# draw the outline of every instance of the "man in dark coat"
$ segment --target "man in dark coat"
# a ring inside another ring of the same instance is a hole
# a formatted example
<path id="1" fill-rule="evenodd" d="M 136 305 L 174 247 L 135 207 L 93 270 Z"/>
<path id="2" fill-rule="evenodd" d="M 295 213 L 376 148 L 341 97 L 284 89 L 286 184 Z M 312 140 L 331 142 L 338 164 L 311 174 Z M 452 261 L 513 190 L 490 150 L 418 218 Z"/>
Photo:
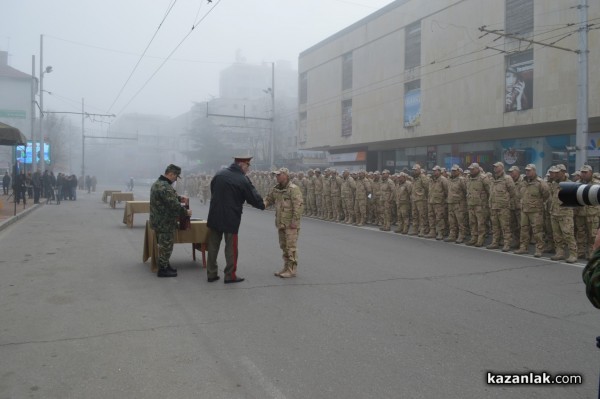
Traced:
<path id="1" fill-rule="evenodd" d="M 210 185 L 212 195 L 210 203 L 207 225 L 209 229 L 207 271 L 208 282 L 213 282 L 219 280 L 217 258 L 222 237 L 225 236 L 225 252 L 226 262 L 224 283 L 237 283 L 245 280 L 236 275 L 238 251 L 238 232 L 242 214 L 244 201 L 256 208 L 263 210 L 265 209 L 262 198 L 246 175 L 250 167 L 251 157 L 236 157 L 229 167 L 218 172 L 213 178 Z"/>

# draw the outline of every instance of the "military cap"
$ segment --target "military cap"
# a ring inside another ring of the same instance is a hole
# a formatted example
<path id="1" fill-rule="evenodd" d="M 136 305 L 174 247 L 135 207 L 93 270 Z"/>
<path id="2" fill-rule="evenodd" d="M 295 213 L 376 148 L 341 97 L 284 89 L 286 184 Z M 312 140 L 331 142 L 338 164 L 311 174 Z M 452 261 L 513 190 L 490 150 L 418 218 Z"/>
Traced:
<path id="1" fill-rule="evenodd" d="M 551 166 L 548 170 L 549 173 L 555 173 L 559 172 L 560 169 L 555 165 Z"/>
<path id="2" fill-rule="evenodd" d="M 580 172 L 581 171 L 577 170 L 575 171 L 574 171 L 572 175 L 575 176 L 580 176 Z"/>
<path id="3" fill-rule="evenodd" d="M 514 165 L 512 166 L 507 170 L 510 172 L 515 171 L 520 172 L 520 170 L 518 166 Z"/>
<path id="4" fill-rule="evenodd" d="M 525 170 L 537 170 L 535 165 L 533 164 L 528 164 L 525 168 Z"/>
<path id="5" fill-rule="evenodd" d="M 566 172 L 567 170 L 565 165 L 563 164 L 560 164 L 556 165 L 556 167 L 558 170 L 559 171 L 564 171 Z"/>
<path id="6" fill-rule="evenodd" d="M 499 166 L 503 166 L 505 165 L 501 162 L 497 162 L 492 165 L 495 167 Z"/>
<path id="7" fill-rule="evenodd" d="M 580 169 L 581 172 L 585 171 L 592 172 L 593 172 L 593 168 L 589 165 L 583 165 Z"/>
<path id="8" fill-rule="evenodd" d="M 321 172 L 320 168 L 316 168 L 314 171 L 315 173 L 319 172 L 317 173 L 321 173 Z"/>
<path id="9" fill-rule="evenodd" d="M 441 167 L 437 165 L 435 165 L 432 169 L 432 171 L 440 170 L 441 172 Z"/>
<path id="10" fill-rule="evenodd" d="M 480 167 L 478 163 L 473 163 L 467 168 L 470 169 L 480 169 Z"/>
<path id="11" fill-rule="evenodd" d="M 421 166 L 419 164 L 415 164 L 412 168 L 412 170 L 417 170 L 421 169 Z"/>
<path id="12" fill-rule="evenodd" d="M 289 170 L 286 168 L 283 167 L 277 170 L 272 172 L 274 174 L 278 175 L 282 173 L 288 175 L 289 175 Z"/>
<path id="13" fill-rule="evenodd" d="M 460 170 L 460 166 L 457 164 L 453 164 L 451 168 L 451 171 Z"/>
<path id="14" fill-rule="evenodd" d="M 314 172 L 314 170 L 312 169 L 308 169 L 307 173 Z"/>
<path id="15" fill-rule="evenodd" d="M 179 177 L 180 179 L 181 169 L 179 166 L 173 164 L 170 164 L 166 167 L 165 174 L 171 172 L 175 173 L 178 179 Z"/>
<path id="16" fill-rule="evenodd" d="M 385 169 L 381 172 L 383 174 L 388 173 L 386 174 L 390 174 L 390 171 L 386 169 Z"/>
<path id="17" fill-rule="evenodd" d="M 251 156 L 237 156 L 233 158 L 235 163 L 241 162 L 245 162 L 250 163 L 253 157 Z"/>
<path id="18" fill-rule="evenodd" d="M 377 170 L 372 173 L 375 175 L 380 175 L 380 172 Z"/>

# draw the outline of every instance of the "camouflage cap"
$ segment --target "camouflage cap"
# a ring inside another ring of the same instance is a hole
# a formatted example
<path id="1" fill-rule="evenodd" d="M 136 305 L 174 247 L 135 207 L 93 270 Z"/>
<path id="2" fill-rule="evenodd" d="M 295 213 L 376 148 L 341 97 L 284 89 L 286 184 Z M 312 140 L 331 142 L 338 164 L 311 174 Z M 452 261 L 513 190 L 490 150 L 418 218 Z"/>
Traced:
<path id="1" fill-rule="evenodd" d="M 385 174 L 390 174 L 390 171 L 386 169 L 385 169 L 380 173 Z"/>
<path id="2" fill-rule="evenodd" d="M 562 171 L 566 172 L 567 170 L 565 165 L 563 164 L 558 164 L 557 166 L 556 164 L 556 169 L 557 167 L 558 171 Z"/>
<path id="3" fill-rule="evenodd" d="M 441 172 L 441 167 L 437 165 L 435 165 L 432 169 L 432 171 L 440 170 Z"/>
<path id="4" fill-rule="evenodd" d="M 575 176 L 580 176 L 580 172 L 581 171 L 577 170 L 575 171 L 574 171 L 572 175 Z"/>
<path id="5" fill-rule="evenodd" d="M 316 173 L 321 173 L 321 172 L 320 168 L 317 168 L 313 171 Z"/>
<path id="6" fill-rule="evenodd" d="M 452 171 L 460 170 L 460 166 L 457 164 L 453 164 L 451 168 L 451 172 Z"/>
<path id="7" fill-rule="evenodd" d="M 585 171 L 588 172 L 593 172 L 593 168 L 589 165 L 583 165 L 580 169 L 581 172 Z"/>
<path id="8" fill-rule="evenodd" d="M 499 161 L 499 162 L 494 163 L 493 166 L 495 167 L 502 166 L 503 168 L 504 164 L 503 163 Z"/>
<path id="9" fill-rule="evenodd" d="M 289 176 L 289 170 L 286 168 L 283 167 L 277 170 L 272 172 L 273 174 L 278 175 L 283 173 Z"/>
<path id="10" fill-rule="evenodd" d="M 552 166 L 548 169 L 549 174 L 550 173 L 555 173 L 559 172 L 559 170 L 557 166 L 554 165 Z"/>
<path id="11" fill-rule="evenodd" d="M 525 170 L 537 170 L 535 165 L 533 164 L 528 164 L 525 168 Z"/>
<path id="12" fill-rule="evenodd" d="M 380 172 L 377 170 L 372 173 L 375 175 L 380 175 Z"/>
<path id="13" fill-rule="evenodd" d="M 515 171 L 520 172 L 520 170 L 518 166 L 514 165 L 512 166 L 507 170 L 510 172 Z"/>
<path id="14" fill-rule="evenodd" d="M 478 163 L 471 163 L 473 164 L 469 165 L 468 169 L 480 169 L 480 167 Z"/>
<path id="15" fill-rule="evenodd" d="M 412 170 L 420 170 L 421 168 L 422 167 L 418 164 L 415 164 L 412 168 Z"/>

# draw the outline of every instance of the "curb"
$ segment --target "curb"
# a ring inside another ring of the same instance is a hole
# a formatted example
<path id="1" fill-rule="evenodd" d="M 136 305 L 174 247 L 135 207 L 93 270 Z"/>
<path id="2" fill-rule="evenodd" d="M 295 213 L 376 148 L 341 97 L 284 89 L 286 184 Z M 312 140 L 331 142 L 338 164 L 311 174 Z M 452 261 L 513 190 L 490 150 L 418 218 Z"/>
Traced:
<path id="1" fill-rule="evenodd" d="M 28 208 L 14 216 L 11 217 L 4 221 L 0 223 L 0 231 L 4 230 L 5 229 L 14 223 L 21 219 L 25 217 L 30 213 L 41 206 L 43 204 L 35 204 L 35 205 L 29 208 Z"/>

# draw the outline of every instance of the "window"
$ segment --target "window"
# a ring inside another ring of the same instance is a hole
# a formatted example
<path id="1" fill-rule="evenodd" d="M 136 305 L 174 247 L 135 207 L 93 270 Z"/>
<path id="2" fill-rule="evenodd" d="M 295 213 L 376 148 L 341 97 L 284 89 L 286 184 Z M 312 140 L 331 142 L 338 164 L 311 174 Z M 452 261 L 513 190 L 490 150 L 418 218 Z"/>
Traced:
<path id="1" fill-rule="evenodd" d="M 353 83 L 353 56 L 352 51 L 343 55 L 342 60 L 342 90 L 347 90 L 352 89 Z"/>
<path id="2" fill-rule="evenodd" d="M 421 98 L 420 79 L 405 83 L 404 92 L 404 127 L 410 127 L 419 125 L 421 116 Z"/>
<path id="3" fill-rule="evenodd" d="M 299 115 L 299 134 L 298 141 L 301 143 L 305 143 L 307 139 L 307 112 L 301 112 Z"/>
<path id="4" fill-rule="evenodd" d="M 341 131 L 342 136 L 348 136 L 352 135 L 352 99 L 342 101 L 342 133 Z"/>
<path id="5" fill-rule="evenodd" d="M 411 69 L 420 66 L 421 62 L 421 21 L 418 21 L 409 25 L 405 29 L 405 70 Z"/>
<path id="6" fill-rule="evenodd" d="M 506 0 L 505 7 L 505 33 L 523 37 L 532 33 L 534 28 L 534 0 Z"/>
<path id="7" fill-rule="evenodd" d="M 302 104 L 306 104 L 307 102 L 307 95 L 308 85 L 307 76 L 307 72 L 305 72 L 299 75 L 299 103 Z"/>

